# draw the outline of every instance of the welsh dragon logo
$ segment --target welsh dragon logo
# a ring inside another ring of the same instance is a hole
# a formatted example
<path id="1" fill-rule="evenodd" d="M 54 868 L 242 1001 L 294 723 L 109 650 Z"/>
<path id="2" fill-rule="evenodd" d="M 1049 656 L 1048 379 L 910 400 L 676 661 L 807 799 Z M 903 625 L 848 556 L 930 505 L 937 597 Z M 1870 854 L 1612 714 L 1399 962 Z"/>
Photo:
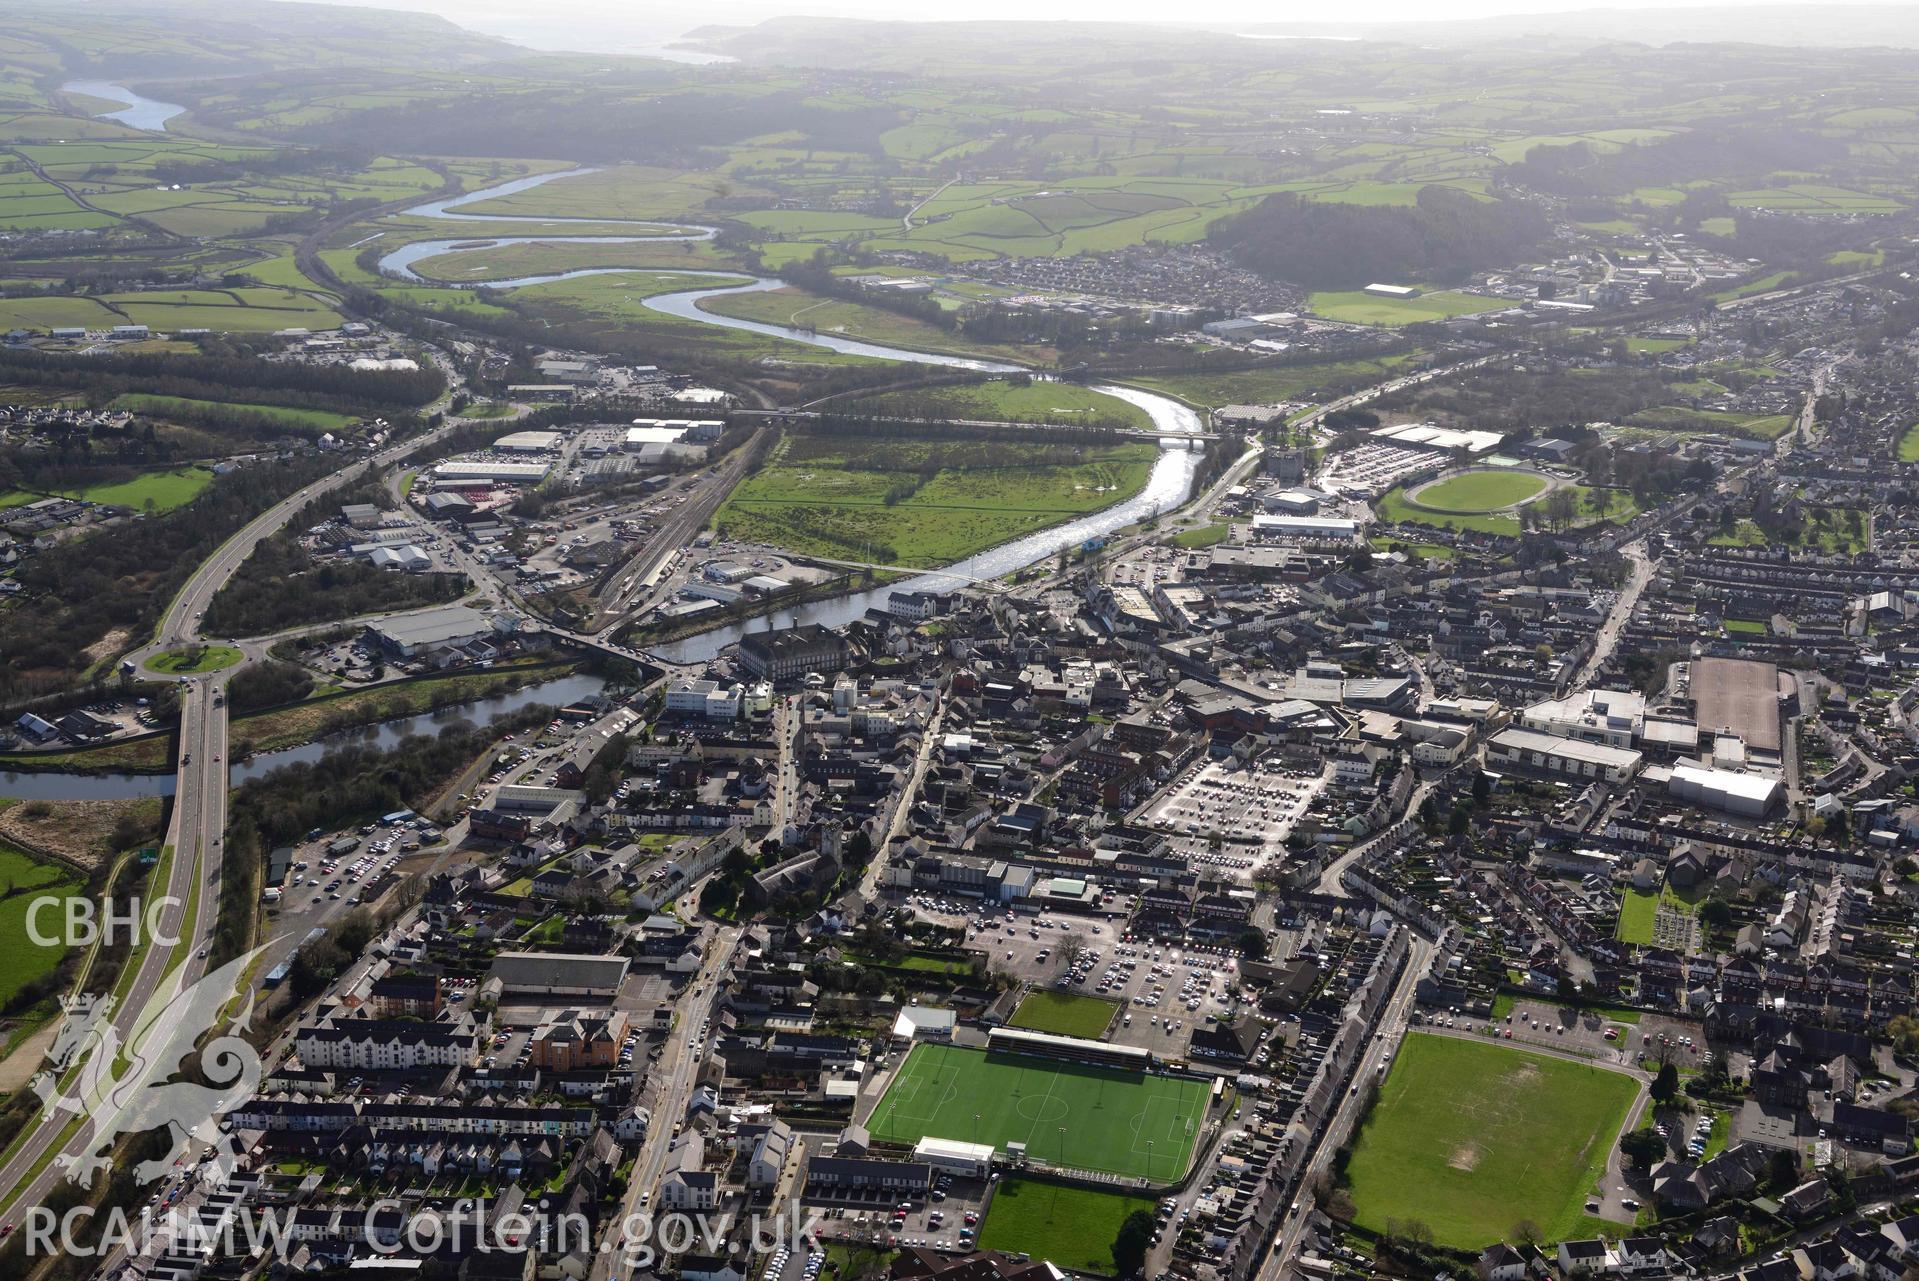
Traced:
<path id="1" fill-rule="evenodd" d="M 115 998 L 67 998 L 65 1019 L 48 1058 L 52 1068 L 35 1075 L 30 1084 L 43 1103 L 42 1121 L 64 1125 L 67 1117 L 90 1117 L 92 1125 L 84 1151 L 61 1153 L 55 1160 L 74 1184 L 89 1188 L 96 1173 L 111 1164 L 111 1154 L 120 1137 L 165 1127 L 173 1138 L 168 1153 L 136 1167 L 135 1176 L 142 1185 L 165 1177 L 196 1141 L 212 1149 L 222 1174 L 231 1171 L 238 1146 L 219 1127 L 219 1118 L 255 1091 L 263 1073 L 258 1052 L 240 1034 L 250 1025 L 251 994 L 229 1020 L 223 1017 L 246 970 L 264 949 L 259 947 L 188 984 L 184 966 L 176 967 L 133 1019 L 115 1018 Z M 198 1080 L 174 1079 L 189 1069 L 201 1039 L 220 1029 L 198 1052 Z"/>

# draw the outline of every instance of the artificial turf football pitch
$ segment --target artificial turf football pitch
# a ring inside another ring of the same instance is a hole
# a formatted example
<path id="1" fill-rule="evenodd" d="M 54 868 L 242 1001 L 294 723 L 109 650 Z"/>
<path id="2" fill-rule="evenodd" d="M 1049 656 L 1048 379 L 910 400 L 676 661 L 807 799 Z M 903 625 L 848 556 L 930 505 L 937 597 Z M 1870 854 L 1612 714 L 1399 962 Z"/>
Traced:
<path id="1" fill-rule="evenodd" d="M 957 1046 L 922 1043 L 913 1049 L 866 1125 L 874 1140 L 909 1145 L 926 1136 L 988 1144 L 1003 1151 L 1009 1142 L 1025 1142 L 1029 1157 L 1059 1166 L 1166 1183 L 1183 1174 L 1189 1165 L 1207 1105 L 1208 1086 L 1204 1081 L 1160 1076 Z"/>

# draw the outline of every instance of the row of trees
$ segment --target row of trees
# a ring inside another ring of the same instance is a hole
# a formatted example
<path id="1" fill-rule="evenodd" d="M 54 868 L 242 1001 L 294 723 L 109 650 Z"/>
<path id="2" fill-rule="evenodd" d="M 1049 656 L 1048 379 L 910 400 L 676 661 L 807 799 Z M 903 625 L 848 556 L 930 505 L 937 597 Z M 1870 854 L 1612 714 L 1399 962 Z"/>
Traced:
<path id="1" fill-rule="evenodd" d="M 82 357 L 24 349 L 0 348 L 0 382 L 38 387 L 78 388 L 91 404 L 104 405 L 123 393 L 135 392 L 228 402 L 262 399 L 293 407 L 334 409 L 349 412 L 383 413 L 428 404 L 445 390 L 444 376 L 430 365 L 417 370 L 354 370 L 344 365 L 262 360 L 250 355 L 123 352 Z"/>

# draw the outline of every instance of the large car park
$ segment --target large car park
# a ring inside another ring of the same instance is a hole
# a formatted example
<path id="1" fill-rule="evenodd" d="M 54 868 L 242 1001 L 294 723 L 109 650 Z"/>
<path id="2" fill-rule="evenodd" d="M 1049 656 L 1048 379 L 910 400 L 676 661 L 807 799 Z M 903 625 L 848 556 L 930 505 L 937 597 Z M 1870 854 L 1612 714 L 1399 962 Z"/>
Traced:
<path id="1" fill-rule="evenodd" d="M 1144 820 L 1170 835 L 1174 845 L 1198 871 L 1249 882 L 1255 868 L 1265 860 L 1282 857 L 1294 826 L 1323 790 L 1324 780 L 1318 771 L 1287 770 L 1274 760 L 1250 769 L 1222 761 L 1202 760 L 1187 767 L 1144 809 Z"/>

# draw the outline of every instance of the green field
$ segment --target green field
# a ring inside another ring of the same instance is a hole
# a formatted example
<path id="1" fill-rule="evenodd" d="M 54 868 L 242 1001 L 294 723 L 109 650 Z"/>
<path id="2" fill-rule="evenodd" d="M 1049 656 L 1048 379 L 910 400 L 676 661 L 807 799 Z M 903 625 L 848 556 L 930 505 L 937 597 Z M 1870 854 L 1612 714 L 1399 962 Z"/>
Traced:
<path id="1" fill-rule="evenodd" d="M 890 347 L 939 352 L 1021 364 L 1041 363 L 1052 354 L 1046 347 L 1008 346 L 970 341 L 964 334 L 872 305 L 813 294 L 791 286 L 778 289 L 721 295 L 702 300 L 701 309 L 719 315 L 777 325 L 791 326 L 827 335 L 833 335 Z"/>
<path id="2" fill-rule="evenodd" d="M 190 652 L 185 649 L 168 650 L 154 656 L 145 663 L 152 670 L 170 674 L 196 674 L 221 670 L 239 663 L 245 657 L 238 648 L 220 645 L 201 646 L 197 659 L 190 661 Z"/>
<path id="3" fill-rule="evenodd" d="M 156 511 L 172 510 L 192 500 L 213 480 L 213 472 L 195 467 L 165 472 L 146 473 L 130 481 L 92 486 L 76 491 L 63 491 L 69 496 L 96 503 L 128 507 L 138 511 L 146 510 L 149 504 Z"/>
<path id="4" fill-rule="evenodd" d="M 307 296 L 282 289 L 247 287 L 233 290 L 193 290 L 111 294 L 97 297 L 55 296 L 0 300 L 0 326 L 39 329 L 70 327 L 106 329 L 119 324 L 138 323 L 166 332 L 187 328 L 204 328 L 221 332 L 270 332 L 285 328 L 332 329 L 341 323 L 338 313 Z"/>
<path id="5" fill-rule="evenodd" d="M 1620 941 L 1650 947 L 1655 941 L 1655 920 L 1658 906 L 1663 900 L 1670 909 L 1689 914 L 1695 907 L 1668 890 L 1649 891 L 1627 888 L 1623 894 L 1616 934 Z"/>
<path id="6" fill-rule="evenodd" d="M 1463 473 L 1440 480 L 1418 491 L 1417 502 L 1421 507 L 1449 513 L 1475 514 L 1499 511 L 1526 502 L 1545 491 L 1550 482 L 1538 474 L 1522 471 L 1482 470 Z"/>
<path id="7" fill-rule="evenodd" d="M 1652 944 L 1654 937 L 1654 924 L 1659 893 L 1628 889 L 1623 896 L 1615 936 L 1622 941 L 1647 946 Z"/>
<path id="8" fill-rule="evenodd" d="M 76 296 L 46 296 L 0 299 L 0 327 L 36 330 L 76 327 L 104 329 L 124 322 L 123 318 L 93 298 Z"/>
<path id="9" fill-rule="evenodd" d="M 1855 271 L 1877 268 L 1885 263 L 1885 251 L 1880 249 L 1871 251 L 1851 250 L 1841 250 L 1827 255 L 1826 262 L 1832 265 L 1849 268 Z"/>
<path id="10" fill-rule="evenodd" d="M 924 1042 L 913 1049 L 867 1124 L 875 1140 L 910 1145 L 928 1135 L 1002 1148 L 1009 1142 L 1026 1142 L 1031 1158 L 1072 1168 L 1167 1182 L 1181 1176 L 1189 1166 L 1209 1093 L 1205 1082 L 1149 1075 Z"/>
<path id="11" fill-rule="evenodd" d="M 1733 205 L 1741 207 L 1762 207 L 1776 211 L 1803 214 L 1891 214 L 1901 211 L 1901 202 L 1891 197 L 1862 192 L 1848 188 L 1808 183 L 1795 183 L 1791 185 L 1730 193 L 1727 198 Z"/>
<path id="12" fill-rule="evenodd" d="M 727 267 L 731 261 L 708 242 L 663 239 L 653 244 L 615 244 L 557 239 L 451 251 L 420 260 L 412 265 L 413 272 L 429 281 L 450 284 L 476 284 L 586 269 L 627 268 L 639 270 L 712 269 Z M 646 235 L 646 228 L 625 229 L 635 235 Z"/>
<path id="13" fill-rule="evenodd" d="M 721 328 L 709 323 L 670 316 L 646 306 L 648 296 L 749 283 L 745 278 L 717 279 L 665 273 L 620 272 L 523 287 L 509 294 L 515 308 L 542 323 L 576 325 L 613 351 L 636 339 L 684 344 L 703 358 L 759 368 L 770 358 L 789 367 L 825 370 L 898 367 L 889 359 L 848 355 L 775 335 Z M 421 305 L 486 308 L 489 304 L 472 302 L 472 296 L 455 290 L 422 288 L 411 290 L 382 289 L 387 296 L 398 296 Z"/>
<path id="14" fill-rule="evenodd" d="M 1522 1219 L 1538 1225 L 1549 1242 L 1575 1233 L 1584 1222 L 1583 1204 L 1607 1162 L 1639 1087 L 1633 1078 L 1591 1066 L 1462 1038 L 1417 1034 L 1406 1037 L 1357 1139 L 1345 1175 L 1360 1227 L 1383 1232 L 1388 1221 L 1421 1221 L 1431 1229 L 1436 1245 L 1472 1251 L 1507 1237 Z"/>
<path id="15" fill-rule="evenodd" d="M 206 328 L 219 332 L 269 333 L 287 328 L 330 330 L 338 327 L 342 318 L 329 307 L 299 292 L 265 287 L 244 287 L 236 289 L 160 291 L 106 295 L 99 300 L 126 318 L 109 323 L 142 323 L 162 332 L 188 328 Z"/>
<path id="16" fill-rule="evenodd" d="M 979 1235 L 980 1249 L 1029 1254 L 1036 1259 L 1046 1259 L 1065 1270 L 1113 1274 L 1112 1246 L 1125 1219 L 1136 1210 L 1152 1213 L 1156 1205 L 1151 1198 L 1016 1178 L 1004 1181 L 996 1188 Z"/>
<path id="17" fill-rule="evenodd" d="M 1777 271 L 1738 285 L 1733 286 L 1710 295 L 1713 300 L 1723 302 L 1772 291 L 1787 286 L 1794 274 L 1786 271 Z"/>
<path id="18" fill-rule="evenodd" d="M 1636 412 L 1626 419 L 1627 425 L 1686 434 L 1734 435 L 1773 441 L 1793 427 L 1795 420 L 1793 416 L 1784 414 L 1759 415 L 1717 410 L 1696 410 L 1681 406 L 1657 406 Z"/>
<path id="19" fill-rule="evenodd" d="M 1195 549 L 1211 547 L 1227 540 L 1231 536 L 1232 527 L 1230 523 L 1214 523 L 1182 531 L 1174 536 L 1171 541 L 1173 545 L 1187 549 Z"/>
<path id="20" fill-rule="evenodd" d="M 1919 461 L 1919 423 L 1906 430 L 1898 443 L 1897 454 L 1899 460 L 1907 462 Z"/>
<path id="21" fill-rule="evenodd" d="M 1517 304 L 1507 300 L 1449 291 L 1430 293 L 1409 299 L 1384 298 L 1355 290 L 1315 292 L 1309 299 L 1308 308 L 1313 314 L 1332 320 L 1353 324 L 1397 326 L 1507 308 Z"/>
<path id="22" fill-rule="evenodd" d="M 897 413 L 909 416 L 998 421 L 1076 424 L 1108 423 L 1150 431 L 1154 423 L 1145 410 L 1116 397 L 1073 383 L 1045 380 L 1016 381 L 994 380 L 980 383 L 883 394 L 840 402 L 855 413 Z"/>
<path id="23" fill-rule="evenodd" d="M 726 536 L 769 542 L 793 551 L 864 563 L 929 567 L 948 564 L 989 547 L 1123 501 L 1143 488 L 1158 452 L 1153 444 L 986 444 L 898 437 L 842 437 L 789 432 L 763 468 L 736 488 L 715 519 Z"/>
<path id="24" fill-rule="evenodd" d="M 338 431 L 359 420 L 354 415 L 328 410 L 279 406 L 248 402 L 225 402 L 150 394 L 132 393 L 118 396 L 112 407 L 160 417 L 173 413 L 189 417 L 197 410 L 240 413 L 259 419 L 262 424 L 282 423 L 312 429 L 317 432 Z"/>
<path id="25" fill-rule="evenodd" d="M 1111 1023 L 1118 1004 L 1109 1000 L 1072 993 L 1034 990 L 1021 1000 L 1010 1021 L 1010 1026 L 1059 1035 L 1099 1040 Z"/>
<path id="26" fill-rule="evenodd" d="M 84 892 L 80 878 L 67 868 L 38 859 L 10 845 L 0 842 L 0 915 L 0 937 L 11 941 L 0 953 L 0 1002 L 10 1001 L 21 988 L 50 974 L 59 964 L 66 950 L 60 946 L 44 947 L 34 944 L 28 934 L 27 916 L 35 902 L 43 899 L 64 900 Z M 39 912 L 34 923 L 42 935 L 58 936 L 63 928 L 59 911 L 47 907 Z"/>

